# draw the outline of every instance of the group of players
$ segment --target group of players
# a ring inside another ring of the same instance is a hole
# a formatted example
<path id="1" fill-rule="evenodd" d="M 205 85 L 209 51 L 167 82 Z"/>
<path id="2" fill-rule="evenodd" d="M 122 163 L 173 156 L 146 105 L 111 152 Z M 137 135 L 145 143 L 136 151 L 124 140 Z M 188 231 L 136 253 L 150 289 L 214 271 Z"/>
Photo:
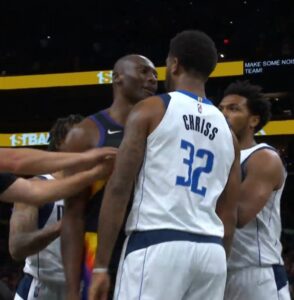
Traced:
<path id="1" fill-rule="evenodd" d="M 20 174 L 42 174 L 29 181 L 6 173 L 0 175 L 0 201 L 16 202 L 11 219 L 9 242 L 10 254 L 17 259 L 25 259 L 24 276 L 17 289 L 15 299 L 59 299 L 76 300 L 80 299 L 101 300 L 111 299 L 128 300 L 138 299 L 167 300 L 224 299 L 229 300 L 290 299 L 288 283 L 281 255 L 281 242 L 280 200 L 286 177 L 285 169 L 275 149 L 266 144 L 256 144 L 254 136 L 270 119 L 270 105 L 261 92 L 261 88 L 246 81 L 232 83 L 225 91 L 218 110 L 205 95 L 205 83 L 217 64 L 217 51 L 213 41 L 203 32 L 193 30 L 180 32 L 171 40 L 167 59 L 166 94 L 155 95 L 157 88 L 157 74 L 153 63 L 145 57 L 138 55 L 127 55 L 116 61 L 113 72 L 113 104 L 108 108 L 83 119 L 79 115 L 58 120 L 50 134 L 50 152 L 28 149 L 0 149 L 0 171 Z"/>

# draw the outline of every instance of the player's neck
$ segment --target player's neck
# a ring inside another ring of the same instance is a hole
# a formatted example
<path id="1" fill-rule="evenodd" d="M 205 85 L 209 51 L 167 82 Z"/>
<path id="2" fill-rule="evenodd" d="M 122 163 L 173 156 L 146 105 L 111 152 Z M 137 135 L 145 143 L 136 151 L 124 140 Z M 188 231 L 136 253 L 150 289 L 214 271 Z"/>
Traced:
<path id="1" fill-rule="evenodd" d="M 125 125 L 127 118 L 130 112 L 133 107 L 133 104 L 128 103 L 130 102 L 125 101 L 122 99 L 117 99 L 117 101 L 116 99 L 108 110 L 107 110 L 111 118 L 119 124 L 123 126 Z"/>
<path id="2" fill-rule="evenodd" d="M 205 92 L 205 86 L 202 80 L 196 79 L 189 76 L 185 74 L 181 74 L 175 84 L 175 90 L 184 90 L 189 91 L 199 96 L 204 98 L 206 97 Z"/>
<path id="3" fill-rule="evenodd" d="M 254 136 L 252 135 L 246 135 L 240 138 L 238 138 L 239 145 L 241 150 L 247 149 L 252 147 L 257 144 L 255 140 L 254 141 Z"/>

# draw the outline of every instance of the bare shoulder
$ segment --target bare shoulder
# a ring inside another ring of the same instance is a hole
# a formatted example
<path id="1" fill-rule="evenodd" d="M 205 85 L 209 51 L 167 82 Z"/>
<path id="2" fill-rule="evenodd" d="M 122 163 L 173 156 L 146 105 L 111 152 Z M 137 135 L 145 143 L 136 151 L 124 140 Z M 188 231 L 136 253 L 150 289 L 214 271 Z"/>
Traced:
<path id="1" fill-rule="evenodd" d="M 284 167 L 280 157 L 276 151 L 269 149 L 260 149 L 252 154 L 248 160 L 246 164 L 246 171 L 249 176 L 253 178 L 257 181 L 264 180 L 272 183 L 275 189 L 280 188 L 283 183 L 284 179 Z"/>
<path id="2" fill-rule="evenodd" d="M 143 100 L 142 100 L 135 105 L 133 110 L 139 110 L 152 111 L 153 109 L 153 113 L 155 108 L 159 108 L 164 106 L 163 102 L 160 96 L 152 96 L 147 98 Z"/>
<path id="3" fill-rule="evenodd" d="M 144 122 L 148 121 L 152 123 L 157 123 L 161 120 L 163 115 L 164 115 L 166 109 L 164 103 L 161 98 L 162 97 L 157 96 L 153 96 L 145 99 L 136 104 L 132 110 L 129 117 L 129 120 L 134 120 L 140 122 Z"/>
<path id="4" fill-rule="evenodd" d="M 67 135 L 64 148 L 65 151 L 70 151 L 79 152 L 94 148 L 98 144 L 99 140 L 99 131 L 95 123 L 89 118 L 85 118 L 82 122 L 72 128 Z"/>
<path id="5" fill-rule="evenodd" d="M 248 165 L 254 165 L 256 169 L 259 166 L 265 168 L 274 169 L 278 169 L 283 168 L 283 165 L 281 159 L 279 155 L 276 151 L 266 148 L 257 151 L 252 154 L 248 160 Z"/>

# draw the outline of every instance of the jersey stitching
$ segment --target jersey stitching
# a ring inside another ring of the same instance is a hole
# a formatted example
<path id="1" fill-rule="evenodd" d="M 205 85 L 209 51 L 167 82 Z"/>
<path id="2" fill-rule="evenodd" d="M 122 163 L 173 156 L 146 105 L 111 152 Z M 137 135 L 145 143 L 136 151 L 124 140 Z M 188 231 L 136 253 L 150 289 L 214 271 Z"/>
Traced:
<path id="1" fill-rule="evenodd" d="M 143 280 L 144 276 L 145 264 L 147 253 L 148 247 L 147 249 L 146 247 L 145 252 L 143 263 L 143 266 L 141 280 L 139 295 L 139 300 L 141 299 L 142 292 L 143 286 Z"/>
<path id="2" fill-rule="evenodd" d="M 257 240 L 258 254 L 259 266 L 261 266 L 261 250 L 259 238 L 259 227 L 258 220 L 256 217 L 256 222 L 257 236 Z"/>
<path id="3" fill-rule="evenodd" d="M 122 283 L 123 271 L 125 261 L 125 257 L 124 259 L 121 267 L 121 271 L 119 284 L 119 288 L 116 296 L 115 299 L 118 299 L 120 292 Z"/>
<path id="4" fill-rule="evenodd" d="M 273 212 L 274 205 L 275 203 L 278 190 L 276 191 L 275 192 L 275 196 L 274 194 L 272 205 L 270 209 L 270 214 L 268 224 L 269 226 L 270 224 Z"/>

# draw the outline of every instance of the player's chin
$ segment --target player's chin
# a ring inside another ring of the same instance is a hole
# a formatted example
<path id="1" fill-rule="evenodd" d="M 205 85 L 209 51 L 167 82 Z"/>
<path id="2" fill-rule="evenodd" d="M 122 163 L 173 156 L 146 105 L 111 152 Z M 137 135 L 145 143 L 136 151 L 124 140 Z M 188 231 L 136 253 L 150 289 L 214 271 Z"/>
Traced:
<path id="1" fill-rule="evenodd" d="M 155 93 L 154 91 L 147 89 L 143 89 L 141 94 L 142 94 L 143 97 L 141 98 L 145 98 L 153 96 Z"/>

